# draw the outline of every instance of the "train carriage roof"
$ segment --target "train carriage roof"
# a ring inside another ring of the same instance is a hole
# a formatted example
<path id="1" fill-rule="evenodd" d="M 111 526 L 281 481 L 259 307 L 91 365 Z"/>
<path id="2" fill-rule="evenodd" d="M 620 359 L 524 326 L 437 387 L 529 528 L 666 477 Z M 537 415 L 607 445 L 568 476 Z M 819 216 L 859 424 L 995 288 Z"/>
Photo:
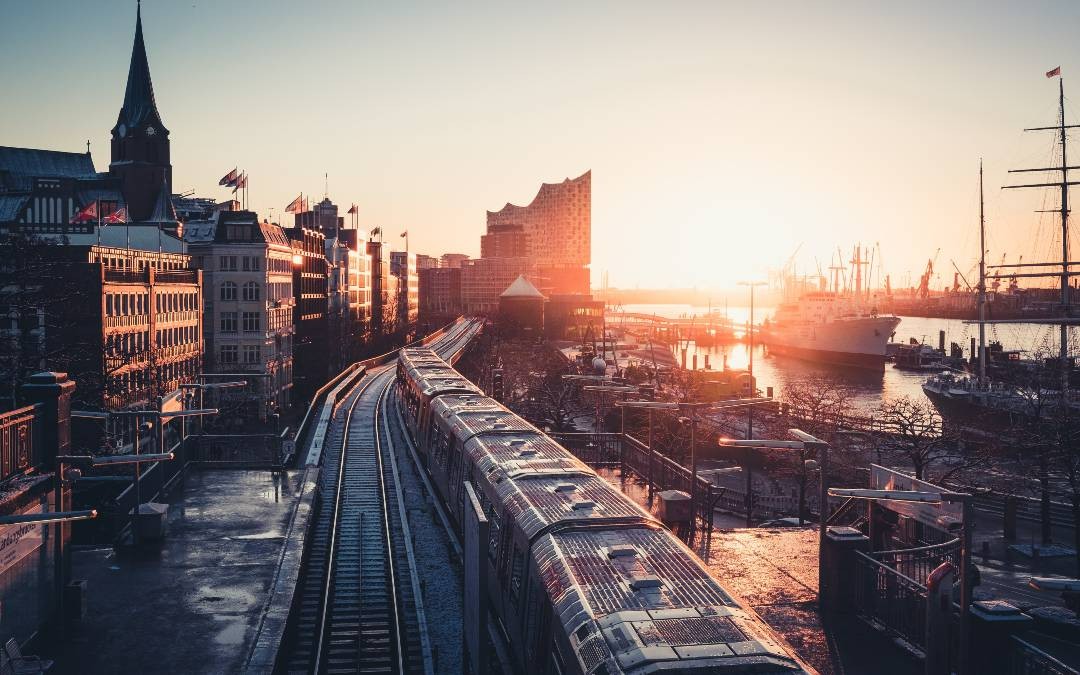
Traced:
<path id="1" fill-rule="evenodd" d="M 592 524 L 603 522 L 639 523 L 645 520 L 652 520 L 651 516 L 630 500 L 626 499 L 604 480 L 592 472 L 548 473 L 548 467 L 531 465 L 512 464 L 509 469 L 496 469 L 487 474 L 487 478 L 494 486 L 501 503 L 530 541 L 543 530 L 551 525 Z"/>
<path id="2" fill-rule="evenodd" d="M 653 672 L 664 670 L 721 672 L 752 667 L 755 672 L 799 672 L 801 666 L 784 650 L 757 616 L 740 608 L 692 554 L 664 529 L 637 528 L 559 531 L 542 536 L 534 546 L 534 559 L 555 611 L 587 673 L 609 659 L 622 672 Z"/>
<path id="3" fill-rule="evenodd" d="M 482 394 L 482 390 L 470 381 L 454 371 L 450 374 L 441 372 L 431 373 L 422 373 L 420 377 L 416 379 L 417 385 L 422 394 L 429 397 L 438 395 L 442 393 L 459 392 L 470 392 Z"/>
<path id="4" fill-rule="evenodd" d="M 478 410 L 460 409 L 443 418 L 452 425 L 455 431 L 463 440 L 480 433 L 491 432 L 505 433 L 510 432 L 529 432 L 540 433 L 536 428 L 515 414 L 505 409 L 493 410 Z"/>
<path id="5" fill-rule="evenodd" d="M 442 419 L 455 414 L 459 411 L 466 410 L 493 412 L 506 410 L 497 401 L 485 395 L 471 392 L 441 394 L 431 402 L 432 414 Z"/>

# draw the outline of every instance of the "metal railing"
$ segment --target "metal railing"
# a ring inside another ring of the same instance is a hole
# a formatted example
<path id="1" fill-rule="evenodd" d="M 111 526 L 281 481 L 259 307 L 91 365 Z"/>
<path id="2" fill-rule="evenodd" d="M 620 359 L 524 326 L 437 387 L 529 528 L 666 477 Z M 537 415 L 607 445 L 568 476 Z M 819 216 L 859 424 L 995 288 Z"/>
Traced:
<path id="1" fill-rule="evenodd" d="M 189 437 L 188 461 L 212 467 L 225 468 L 261 468 L 278 469 L 283 467 L 282 440 L 277 434 L 206 434 Z"/>
<path id="2" fill-rule="evenodd" d="M 870 554 L 875 560 L 905 576 L 912 579 L 924 579 L 943 562 L 949 561 L 958 571 L 961 567 L 961 541 L 958 537 L 942 543 L 914 548 L 877 551 Z"/>
<path id="3" fill-rule="evenodd" d="M 38 405 L 30 405 L 0 414 L 0 480 L 4 480 L 33 466 L 38 466 L 44 462 L 40 439 L 35 436 L 40 433 L 39 425 L 34 424 Z"/>
<path id="4" fill-rule="evenodd" d="M 1013 644 L 1011 671 L 1012 675 L 1080 675 L 1080 671 L 1064 663 L 1044 650 L 1018 636 L 1012 636 Z"/>
<path id="5" fill-rule="evenodd" d="M 855 552 L 854 599 L 856 610 L 863 616 L 920 649 L 925 646 L 926 622 L 926 587 L 913 579 L 862 552 Z"/>

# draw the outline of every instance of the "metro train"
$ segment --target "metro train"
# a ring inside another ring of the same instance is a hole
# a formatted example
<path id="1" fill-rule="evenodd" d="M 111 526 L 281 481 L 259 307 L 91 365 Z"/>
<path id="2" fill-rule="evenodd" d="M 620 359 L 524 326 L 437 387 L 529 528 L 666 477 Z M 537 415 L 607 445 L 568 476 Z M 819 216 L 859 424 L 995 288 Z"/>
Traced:
<path id="1" fill-rule="evenodd" d="M 543 675 L 610 675 L 616 673 L 806 673 L 806 666 L 786 650 L 756 614 L 744 608 L 713 578 L 695 555 L 659 521 L 548 436 L 489 397 L 429 349 L 402 349 L 396 371 L 402 412 L 424 468 L 461 537 L 466 481 L 471 483 L 489 521 L 486 580 L 491 613 L 503 635 L 516 672 Z"/>

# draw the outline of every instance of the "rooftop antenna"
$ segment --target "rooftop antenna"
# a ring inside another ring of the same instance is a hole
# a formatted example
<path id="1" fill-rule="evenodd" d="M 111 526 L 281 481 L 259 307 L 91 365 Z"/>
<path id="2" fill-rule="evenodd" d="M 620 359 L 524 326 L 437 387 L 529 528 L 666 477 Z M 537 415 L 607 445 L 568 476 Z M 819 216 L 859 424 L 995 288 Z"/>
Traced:
<path id="1" fill-rule="evenodd" d="M 90 141 L 88 138 L 86 142 L 87 150 L 87 154 L 90 155 Z"/>
<path id="2" fill-rule="evenodd" d="M 328 199 L 328 173 L 324 173 L 324 199 Z"/>

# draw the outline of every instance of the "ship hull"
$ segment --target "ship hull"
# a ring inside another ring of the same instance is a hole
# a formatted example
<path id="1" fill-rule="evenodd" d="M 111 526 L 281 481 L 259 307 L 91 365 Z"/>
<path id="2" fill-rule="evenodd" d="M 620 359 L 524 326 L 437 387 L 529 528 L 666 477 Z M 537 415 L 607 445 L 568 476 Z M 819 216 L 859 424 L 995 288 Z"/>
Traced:
<path id="1" fill-rule="evenodd" d="M 999 411 L 984 405 L 970 396 L 965 395 L 957 396 L 949 394 L 924 385 L 923 392 L 938 411 L 944 420 L 956 424 L 986 428 L 1002 429 L 1008 427 L 1012 421 L 1012 415 L 1006 411 Z"/>
<path id="2" fill-rule="evenodd" d="M 873 370 L 883 370 L 886 356 L 886 346 L 900 321 L 897 317 L 886 316 L 836 321 L 817 324 L 775 325 L 762 332 L 762 340 L 772 354 L 782 355 L 825 364 Z"/>

